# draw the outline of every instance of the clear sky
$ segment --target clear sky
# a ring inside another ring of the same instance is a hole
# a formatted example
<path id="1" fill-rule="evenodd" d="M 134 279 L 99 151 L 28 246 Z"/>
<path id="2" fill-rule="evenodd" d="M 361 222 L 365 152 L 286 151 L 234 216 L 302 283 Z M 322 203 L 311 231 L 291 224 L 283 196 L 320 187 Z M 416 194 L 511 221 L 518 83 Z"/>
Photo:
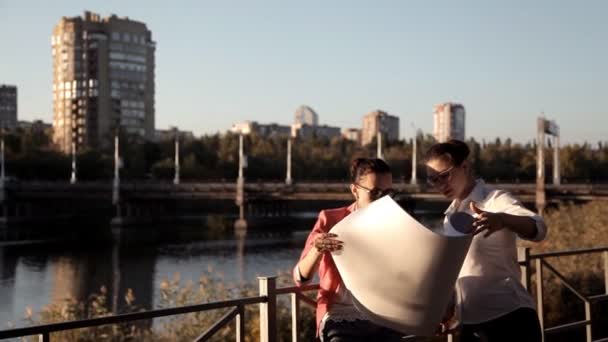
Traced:
<path id="1" fill-rule="evenodd" d="M 479 140 L 510 137 L 523 143 L 535 137 L 535 117 L 543 110 L 548 118 L 558 120 L 564 142 L 608 141 L 608 111 L 604 101 L 608 96 L 608 1 L 519 1 L 284 1 L 129 1 L 125 0 L 63 1 L 0 0 L 0 82 L 19 86 L 19 118 L 26 120 L 39 119 L 52 121 L 52 66 L 50 40 L 52 29 L 62 16 L 77 16 L 88 10 L 107 16 L 112 13 L 145 22 L 157 43 L 156 86 L 156 127 L 161 128 L 176 125 L 199 134 L 225 131 L 236 121 L 249 120 L 290 124 L 295 110 L 301 104 L 309 105 L 320 114 L 320 123 L 344 127 L 360 127 L 363 114 L 381 108 L 401 118 L 401 137 L 411 137 L 411 123 L 427 132 L 432 132 L 432 105 L 444 101 L 461 102 L 467 109 L 467 134 Z"/>

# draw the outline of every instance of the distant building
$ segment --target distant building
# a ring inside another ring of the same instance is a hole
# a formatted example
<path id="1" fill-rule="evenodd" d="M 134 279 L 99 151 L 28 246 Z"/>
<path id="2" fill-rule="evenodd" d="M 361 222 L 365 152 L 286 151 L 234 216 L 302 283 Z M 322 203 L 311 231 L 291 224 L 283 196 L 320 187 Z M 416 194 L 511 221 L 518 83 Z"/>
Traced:
<path id="1" fill-rule="evenodd" d="M 294 124 L 298 125 L 302 125 L 317 126 L 319 123 L 319 117 L 317 113 L 313 109 L 308 106 L 302 106 L 298 107 L 295 113 L 295 117 Z"/>
<path id="2" fill-rule="evenodd" d="M 324 125 L 320 125 L 314 126 L 306 124 L 293 124 L 291 128 L 291 137 L 310 138 L 316 137 L 319 138 L 326 138 L 330 139 L 341 136 L 340 128 Z"/>
<path id="3" fill-rule="evenodd" d="M 10 130 L 14 130 L 17 126 L 17 87 L 8 85 L 0 85 L 0 128 L 2 128 Z"/>
<path id="4" fill-rule="evenodd" d="M 286 137 L 291 135 L 291 126 L 281 125 L 276 123 L 264 124 L 260 124 L 255 121 L 245 121 L 238 123 L 234 124 L 230 130 L 230 132 L 238 134 L 257 134 L 261 136 L 266 137 L 284 136 Z"/>
<path id="5" fill-rule="evenodd" d="M 257 130 L 258 134 L 264 137 L 278 137 L 276 136 L 286 137 L 290 136 L 291 132 L 291 127 L 286 125 L 282 125 L 275 123 L 271 123 L 269 124 L 262 124 L 258 125 Z"/>
<path id="6" fill-rule="evenodd" d="M 117 130 L 149 140 L 154 140 L 155 118 L 155 56 L 156 44 L 152 39 L 152 33 L 144 23 L 114 15 L 104 18 L 95 13 L 85 12 L 83 17 L 63 17 L 55 27 L 51 38 L 53 65 L 53 120 L 54 132 L 53 141 L 61 151 L 69 152 L 73 141 L 78 149 L 82 146 L 93 148 L 112 146 L 113 136 Z"/>
<path id="7" fill-rule="evenodd" d="M 230 130 L 230 132 L 237 134 L 242 134 L 246 135 L 251 133 L 257 130 L 257 126 L 258 126 L 257 122 L 253 121 L 243 121 L 245 122 L 241 122 L 233 124 Z"/>
<path id="8" fill-rule="evenodd" d="M 363 118 L 363 125 L 361 135 L 361 141 L 362 145 L 370 144 L 377 136 L 378 132 L 383 133 L 383 138 L 387 141 L 399 140 L 399 118 L 395 116 L 390 115 L 385 112 L 380 110 L 377 110 L 367 114 Z"/>
<path id="9" fill-rule="evenodd" d="M 433 106 L 434 116 L 434 137 L 439 142 L 444 142 L 453 139 L 457 139 L 463 141 L 465 140 L 465 109 L 463 105 L 454 103 L 444 103 Z"/>
<path id="10" fill-rule="evenodd" d="M 174 140 L 177 132 L 181 141 L 194 140 L 195 137 L 192 131 L 185 131 L 179 130 L 174 127 L 170 127 L 169 129 L 159 129 L 155 130 L 155 141 L 157 142 L 170 141 Z"/>
<path id="11" fill-rule="evenodd" d="M 342 129 L 342 135 L 344 139 L 352 141 L 358 144 L 361 144 L 361 129 L 352 128 Z"/>

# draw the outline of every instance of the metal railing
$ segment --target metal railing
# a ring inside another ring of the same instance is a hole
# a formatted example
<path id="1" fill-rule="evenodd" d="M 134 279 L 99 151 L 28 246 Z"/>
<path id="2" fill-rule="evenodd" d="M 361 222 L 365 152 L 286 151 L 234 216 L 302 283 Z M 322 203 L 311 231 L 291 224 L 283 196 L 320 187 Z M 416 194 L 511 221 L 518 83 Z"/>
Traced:
<path id="1" fill-rule="evenodd" d="M 530 248 L 521 246 L 518 250 L 518 257 L 522 275 L 522 282 L 525 288 L 529 291 L 532 283 L 532 264 L 534 264 L 536 289 L 535 290 L 537 311 L 543 335 L 543 342 L 546 336 L 585 327 L 586 342 L 594 342 L 608 341 L 608 337 L 598 340 L 593 340 L 592 327 L 593 329 L 592 310 L 592 305 L 597 302 L 603 301 L 608 299 L 608 247 L 604 247 L 533 254 L 530 253 Z M 604 294 L 588 296 L 584 295 L 571 284 L 562 273 L 561 273 L 546 259 L 559 257 L 576 256 L 586 254 L 595 254 L 601 252 L 603 260 L 604 286 Z M 544 294 L 544 271 L 547 270 L 555 276 L 561 284 L 571 292 L 584 303 L 585 313 L 585 319 L 574 322 L 559 325 L 551 327 L 546 327 L 545 321 Z"/>
<path id="2" fill-rule="evenodd" d="M 520 247 L 518 251 L 518 259 L 522 272 L 522 283 L 529 291 L 532 283 L 532 265 L 535 270 L 537 310 L 543 333 L 543 341 L 545 336 L 584 327 L 587 342 L 608 341 L 608 338 L 593 341 L 592 332 L 592 319 L 591 304 L 608 299 L 608 247 L 564 251 L 535 254 L 530 254 L 530 248 Z M 193 341 L 206 341 L 223 328 L 235 321 L 237 342 L 244 342 L 245 330 L 245 306 L 259 304 L 260 326 L 260 342 L 277 342 L 277 296 L 290 295 L 291 311 L 291 332 L 293 342 L 299 341 L 300 325 L 300 304 L 316 306 L 316 301 L 304 295 L 303 292 L 318 290 L 319 284 L 312 285 L 277 288 L 276 277 L 258 277 L 259 296 L 229 300 L 172 308 L 154 310 L 81 320 L 26 327 L 0 331 L 0 339 L 38 335 L 40 342 L 50 342 L 52 333 L 75 329 L 130 322 L 219 309 L 229 309 L 222 317 Z M 560 257 L 602 253 L 605 284 L 605 294 L 586 296 L 579 291 L 545 259 Z M 562 284 L 585 304 L 585 320 L 549 327 L 545 327 L 544 296 L 544 269 L 553 273 Z M 445 337 L 448 342 L 452 341 L 452 334 Z M 407 336 L 405 340 L 414 336 Z"/>

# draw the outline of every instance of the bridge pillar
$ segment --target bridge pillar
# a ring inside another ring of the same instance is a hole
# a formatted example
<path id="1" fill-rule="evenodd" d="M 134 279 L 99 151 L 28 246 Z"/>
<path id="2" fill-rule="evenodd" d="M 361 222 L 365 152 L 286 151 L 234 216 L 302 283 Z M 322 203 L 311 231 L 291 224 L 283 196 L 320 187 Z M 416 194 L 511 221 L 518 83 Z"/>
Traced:
<path id="1" fill-rule="evenodd" d="M 553 166 L 553 184 L 556 185 L 560 185 L 561 183 L 560 168 L 560 159 L 559 155 L 560 143 L 560 139 L 559 130 L 558 133 L 554 138 L 554 145 Z"/>
<path id="2" fill-rule="evenodd" d="M 545 134 L 547 134 L 554 137 L 553 172 L 553 183 L 558 186 L 561 182 L 560 177 L 559 146 L 559 138 L 560 134 L 559 127 L 554 121 L 550 121 L 541 116 L 537 120 L 537 200 L 536 198 L 538 214 L 542 214 L 546 205 L 545 178 L 545 167 L 544 146 Z"/>
<path id="3" fill-rule="evenodd" d="M 545 179 L 544 145 L 546 120 L 542 117 L 537 118 L 537 164 L 536 187 L 536 207 L 539 214 L 542 215 L 546 206 Z"/>

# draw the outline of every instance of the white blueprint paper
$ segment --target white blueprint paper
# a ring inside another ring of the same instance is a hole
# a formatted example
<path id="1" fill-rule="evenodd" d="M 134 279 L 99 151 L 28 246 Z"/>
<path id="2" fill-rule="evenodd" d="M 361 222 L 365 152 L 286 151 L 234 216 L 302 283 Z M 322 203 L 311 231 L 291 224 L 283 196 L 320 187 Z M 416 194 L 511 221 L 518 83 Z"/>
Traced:
<path id="1" fill-rule="evenodd" d="M 370 320 L 376 323 L 405 333 L 419 335 L 433 335 L 438 327 L 453 292 L 456 280 L 472 239 L 471 235 L 446 235 L 445 230 L 432 231 L 414 219 L 389 197 L 385 196 L 363 209 L 358 210 L 346 217 L 331 229 L 344 244 L 344 250 L 333 253 L 333 258 L 345 284 L 352 294 L 355 306 Z"/>

